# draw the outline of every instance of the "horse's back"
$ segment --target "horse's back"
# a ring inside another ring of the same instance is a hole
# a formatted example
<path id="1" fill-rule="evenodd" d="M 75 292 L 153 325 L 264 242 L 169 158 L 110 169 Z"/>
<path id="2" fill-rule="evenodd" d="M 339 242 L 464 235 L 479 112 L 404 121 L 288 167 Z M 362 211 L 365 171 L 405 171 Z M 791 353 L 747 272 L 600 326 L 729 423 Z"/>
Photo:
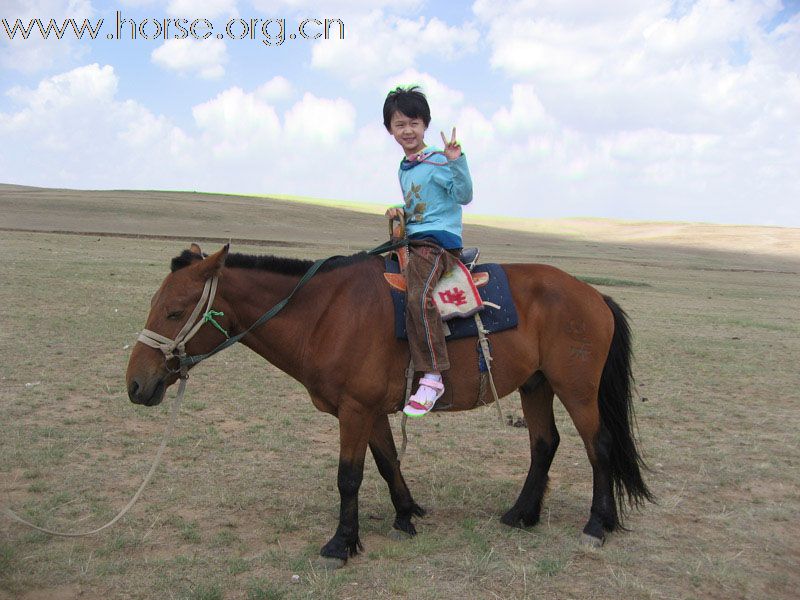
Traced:
<path id="1" fill-rule="evenodd" d="M 590 285 L 556 267 L 544 264 L 511 263 L 502 265 L 509 278 L 514 298 L 519 307 L 534 304 L 537 310 L 546 311 L 550 317 L 555 313 L 571 312 L 575 318 L 582 312 L 599 313 L 600 321 L 608 321 L 612 316 L 601 293 Z"/>
<path id="2" fill-rule="evenodd" d="M 511 284 L 512 293 L 520 316 L 520 327 L 534 335 L 540 350 L 540 368 L 550 379 L 568 375 L 576 370 L 592 373 L 591 379 L 598 381 L 609 350 L 614 330 L 614 318 L 602 294 L 590 285 L 553 266 L 541 264 L 503 264 Z"/>

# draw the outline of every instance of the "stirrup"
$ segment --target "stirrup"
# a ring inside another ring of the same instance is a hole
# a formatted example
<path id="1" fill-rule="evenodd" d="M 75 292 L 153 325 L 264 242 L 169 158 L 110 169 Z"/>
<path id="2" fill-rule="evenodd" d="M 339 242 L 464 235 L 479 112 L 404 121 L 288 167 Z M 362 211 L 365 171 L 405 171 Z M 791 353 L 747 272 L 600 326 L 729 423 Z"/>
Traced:
<path id="1" fill-rule="evenodd" d="M 428 413 L 434 406 L 436 402 L 444 394 L 444 384 L 441 382 L 425 378 L 419 380 L 419 387 L 425 386 L 436 391 L 436 395 L 433 399 L 425 401 L 425 399 L 416 397 L 420 390 L 418 387 L 417 393 L 411 396 L 403 411 L 405 415 L 412 417 L 420 417 Z"/>

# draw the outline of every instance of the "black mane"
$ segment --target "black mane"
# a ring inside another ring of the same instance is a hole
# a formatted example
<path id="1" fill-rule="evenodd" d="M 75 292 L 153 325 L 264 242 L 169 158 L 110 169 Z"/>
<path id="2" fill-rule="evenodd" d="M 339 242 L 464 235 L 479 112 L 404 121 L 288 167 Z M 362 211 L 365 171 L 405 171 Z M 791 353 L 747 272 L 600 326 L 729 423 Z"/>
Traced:
<path id="1" fill-rule="evenodd" d="M 172 259 L 170 267 L 171 271 L 174 272 L 190 265 L 197 260 L 202 260 L 201 256 L 185 248 L 180 255 Z"/>
<path id="2" fill-rule="evenodd" d="M 268 271 L 280 274 L 298 276 L 305 274 L 311 267 L 315 261 L 292 258 L 281 257 L 270 255 L 252 255 L 236 253 L 229 253 L 224 261 L 226 267 Z M 321 267 L 320 272 L 336 269 L 368 260 L 371 256 L 364 251 L 350 256 L 333 256 Z M 194 262 L 201 259 L 199 255 L 187 249 L 171 260 L 171 271 L 175 271 L 188 266 Z"/>

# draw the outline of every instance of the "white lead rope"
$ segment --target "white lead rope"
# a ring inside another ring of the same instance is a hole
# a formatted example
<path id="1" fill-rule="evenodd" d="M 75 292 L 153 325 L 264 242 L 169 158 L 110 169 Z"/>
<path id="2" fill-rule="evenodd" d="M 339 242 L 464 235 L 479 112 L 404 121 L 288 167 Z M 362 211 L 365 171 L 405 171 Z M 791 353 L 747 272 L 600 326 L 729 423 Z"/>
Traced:
<path id="1" fill-rule="evenodd" d="M 218 275 L 206 280 L 201 296 L 189 318 L 175 338 L 171 339 L 152 331 L 145 329 L 137 336 L 138 341 L 161 351 L 167 360 L 185 357 L 185 343 L 193 337 L 204 323 L 205 319 L 198 320 L 205 304 L 205 314 L 210 311 L 217 290 Z M 125 507 L 110 521 L 99 528 L 86 532 L 75 533 L 55 531 L 40 527 L 24 519 L 7 507 L 3 507 L 3 514 L 15 521 L 39 531 L 55 536 L 66 537 L 82 537 L 95 534 L 111 526 L 124 516 L 134 505 L 153 476 L 159 465 L 167 444 L 171 436 L 185 391 L 187 375 L 182 366 L 178 392 L 172 406 L 169 420 L 163 438 L 150 469 L 135 494 Z"/>
<path id="2" fill-rule="evenodd" d="M 204 323 L 204 319 L 199 319 L 203 306 L 207 302 L 206 313 L 210 310 L 215 297 L 218 281 L 218 276 L 214 276 L 206 281 L 200 298 L 190 316 L 176 337 L 172 339 L 144 328 L 136 340 L 163 352 L 167 360 L 185 356 L 185 343 L 193 337 Z M 160 462 L 169 439 L 172 433 L 176 419 L 185 391 L 187 374 L 182 366 L 179 389 L 171 410 L 170 418 L 160 445 L 150 469 L 135 494 L 125 507 L 110 521 L 104 525 L 91 531 L 78 533 L 60 532 L 40 527 L 24 519 L 7 507 L 3 507 L 3 513 L 11 519 L 34 529 L 51 535 L 63 537 L 82 537 L 95 534 L 111 526 L 124 516 L 134 505 L 153 476 Z"/>
<path id="3" fill-rule="evenodd" d="M 111 526 L 124 516 L 134 505 L 153 476 L 159 465 L 165 449 L 173 431 L 180 405 L 184 395 L 187 379 L 181 379 L 178 392 L 172 406 L 169 421 L 164 433 L 163 438 L 151 467 L 135 494 L 125 507 L 110 521 L 104 525 L 91 531 L 74 533 L 68 532 L 59 532 L 38 526 L 24 519 L 8 508 L 3 509 L 4 514 L 13 520 L 34 529 L 54 536 L 65 537 L 82 537 L 95 534 Z"/>

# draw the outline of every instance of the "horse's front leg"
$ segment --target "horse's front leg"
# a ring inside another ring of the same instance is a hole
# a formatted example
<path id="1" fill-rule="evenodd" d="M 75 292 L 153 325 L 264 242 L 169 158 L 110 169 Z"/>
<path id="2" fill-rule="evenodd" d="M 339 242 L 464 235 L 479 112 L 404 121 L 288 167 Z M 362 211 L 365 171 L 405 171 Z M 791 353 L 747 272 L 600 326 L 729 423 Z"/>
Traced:
<path id="1" fill-rule="evenodd" d="M 362 547 L 359 539 L 358 506 L 358 492 L 362 481 L 365 456 L 375 417 L 356 403 L 344 403 L 339 409 L 338 415 L 340 431 L 340 456 L 338 472 L 338 486 L 341 501 L 339 523 L 336 532 L 329 542 L 323 546 L 320 553 L 322 557 L 332 559 L 326 566 L 333 567 L 343 566 L 349 557 L 357 554 Z"/>
<path id="2" fill-rule="evenodd" d="M 392 501 L 396 511 L 396 518 L 392 528 L 403 535 L 414 536 L 417 530 L 411 520 L 413 516 L 421 516 L 425 515 L 425 510 L 415 503 L 401 473 L 396 447 L 387 415 L 383 414 L 377 417 L 373 427 L 369 442 L 369 446 L 381 475 L 388 484 Z"/>

